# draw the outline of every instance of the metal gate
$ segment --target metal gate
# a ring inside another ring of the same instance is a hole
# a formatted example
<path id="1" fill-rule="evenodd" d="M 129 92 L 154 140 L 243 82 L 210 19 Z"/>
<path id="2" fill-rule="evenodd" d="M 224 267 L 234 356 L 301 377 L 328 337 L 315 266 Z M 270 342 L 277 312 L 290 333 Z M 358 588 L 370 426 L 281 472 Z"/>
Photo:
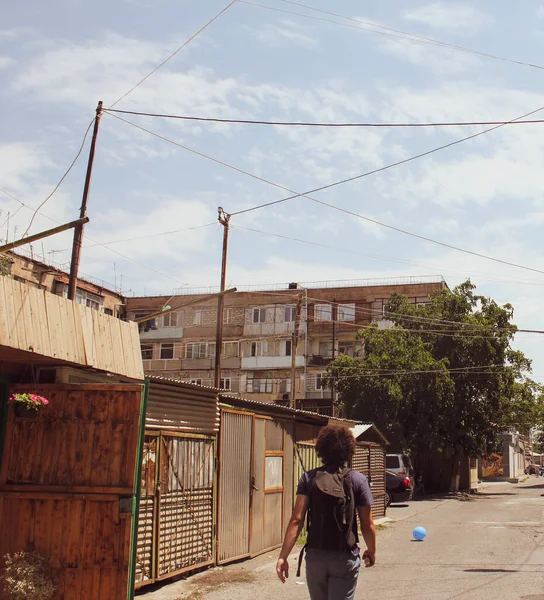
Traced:
<path id="1" fill-rule="evenodd" d="M 142 470 L 142 487 L 138 528 L 138 540 L 136 582 L 138 586 L 178 575 L 188 570 L 213 564 L 215 560 L 214 524 L 215 520 L 214 504 L 215 492 L 215 437 L 157 432 L 148 432 L 145 440 Z"/>
<path id="2" fill-rule="evenodd" d="M 374 500 L 372 508 L 372 514 L 373 518 L 381 518 L 385 516 L 386 503 L 385 488 L 385 450 L 380 446 L 372 444 L 364 445 L 356 445 L 356 449 L 351 466 L 355 470 L 359 471 L 367 476 Z"/>

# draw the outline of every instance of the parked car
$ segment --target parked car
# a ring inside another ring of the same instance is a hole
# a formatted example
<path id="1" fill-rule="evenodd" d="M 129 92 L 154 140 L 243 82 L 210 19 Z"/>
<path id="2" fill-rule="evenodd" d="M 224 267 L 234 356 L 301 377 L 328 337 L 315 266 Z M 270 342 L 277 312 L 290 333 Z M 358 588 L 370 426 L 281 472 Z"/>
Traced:
<path id="1" fill-rule="evenodd" d="M 388 506 L 394 502 L 404 502 L 411 499 L 413 491 L 412 483 L 409 477 L 405 475 L 400 475 L 390 470 L 386 470 L 386 506 Z"/>
<path id="2" fill-rule="evenodd" d="M 413 477 L 414 473 L 412 465 L 410 459 L 407 455 L 403 454 L 386 454 L 386 469 L 394 472 L 400 475 L 411 477 Z"/>
<path id="3" fill-rule="evenodd" d="M 530 464 L 525 470 L 525 474 L 533 475 L 538 474 L 536 473 L 541 474 L 541 466 L 536 464 Z"/>

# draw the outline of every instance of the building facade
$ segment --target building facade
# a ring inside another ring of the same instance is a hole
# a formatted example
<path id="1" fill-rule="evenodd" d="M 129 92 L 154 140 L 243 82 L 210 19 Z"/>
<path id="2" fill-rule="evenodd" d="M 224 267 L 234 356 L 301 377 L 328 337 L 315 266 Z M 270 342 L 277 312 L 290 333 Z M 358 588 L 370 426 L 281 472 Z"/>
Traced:
<path id="1" fill-rule="evenodd" d="M 427 303 L 432 292 L 443 289 L 447 285 L 441 277 L 331 282 L 296 283 L 257 290 L 239 291 L 225 295 L 220 387 L 232 393 L 239 393 L 250 399 L 288 404 L 291 394 L 293 366 L 297 407 L 332 415 L 333 391 L 324 386 L 324 377 L 328 363 L 340 354 L 362 358 L 362 346 L 356 339 L 358 330 L 376 321 L 381 328 L 389 326 L 384 314 L 384 306 L 393 293 L 406 295 L 413 303 Z M 217 296 L 212 293 L 193 293 L 189 290 L 175 296 L 137 297 L 127 299 L 127 318 L 140 321 L 140 337 L 144 370 L 151 375 L 159 375 L 207 386 L 212 386 L 214 381 Z M 147 315 L 155 315 L 164 310 L 163 315 L 143 321 Z M 295 341 L 295 328 L 299 332 Z"/>
<path id="2" fill-rule="evenodd" d="M 6 275 L 20 282 L 52 293 L 67 298 L 69 275 L 60 265 L 56 265 L 52 262 L 37 259 L 31 253 L 19 248 L 16 252 L 12 251 L 5 253 L 5 265 Z M 120 291 L 105 282 L 96 279 L 79 277 L 77 282 L 75 302 L 103 312 L 111 316 L 124 317 L 125 300 Z"/>

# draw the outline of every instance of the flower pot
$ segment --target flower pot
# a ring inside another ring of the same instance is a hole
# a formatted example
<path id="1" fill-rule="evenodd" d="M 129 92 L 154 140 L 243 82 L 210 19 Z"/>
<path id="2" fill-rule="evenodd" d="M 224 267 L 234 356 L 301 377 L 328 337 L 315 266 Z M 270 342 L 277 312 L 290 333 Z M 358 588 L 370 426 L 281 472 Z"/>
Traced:
<path id="1" fill-rule="evenodd" d="M 13 406 L 15 417 L 23 419 L 36 419 L 38 412 L 34 409 L 30 408 L 23 404 L 15 403 Z"/>

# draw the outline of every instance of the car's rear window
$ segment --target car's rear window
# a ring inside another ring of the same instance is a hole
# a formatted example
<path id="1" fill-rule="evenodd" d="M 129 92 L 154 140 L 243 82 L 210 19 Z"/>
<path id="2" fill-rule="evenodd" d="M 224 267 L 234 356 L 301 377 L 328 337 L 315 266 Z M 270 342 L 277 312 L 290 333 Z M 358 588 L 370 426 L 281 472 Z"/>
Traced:
<path id="1" fill-rule="evenodd" d="M 399 457 L 395 456 L 386 456 L 386 468 L 391 468 L 396 469 L 400 468 L 400 464 Z"/>

